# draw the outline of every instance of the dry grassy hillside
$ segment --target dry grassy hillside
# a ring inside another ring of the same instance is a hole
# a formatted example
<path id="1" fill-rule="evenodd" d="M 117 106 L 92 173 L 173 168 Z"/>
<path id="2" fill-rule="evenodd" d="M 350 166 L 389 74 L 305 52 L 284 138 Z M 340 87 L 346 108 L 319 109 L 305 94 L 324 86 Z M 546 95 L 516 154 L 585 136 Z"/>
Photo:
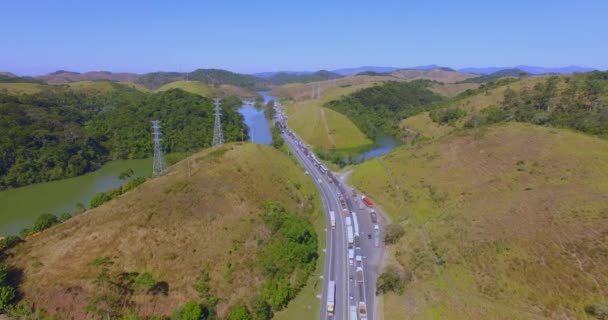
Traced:
<path id="1" fill-rule="evenodd" d="M 102 264 L 109 264 L 109 274 L 114 275 L 149 272 L 161 285 L 157 292 L 136 289 L 129 299 L 142 315 L 170 315 L 172 310 L 183 305 L 186 301 L 199 298 L 194 286 L 201 268 L 208 270 L 210 294 L 219 298 L 217 310 L 221 317 L 225 316 L 229 307 L 240 302 L 248 303 L 259 292 L 263 277 L 256 265 L 256 257 L 263 248 L 270 232 L 260 219 L 261 207 L 268 200 L 275 201 L 288 209 L 311 219 L 319 214 L 318 201 L 313 184 L 297 165 L 284 154 L 268 146 L 249 144 L 230 144 L 218 148 L 205 150 L 171 167 L 166 175 L 148 181 L 140 187 L 96 208 L 45 231 L 13 249 L 14 256 L 7 261 L 24 271 L 21 289 L 26 299 L 53 313 L 59 313 L 62 317 L 85 318 L 84 307 L 104 292 L 96 282 Z"/>
<path id="2" fill-rule="evenodd" d="M 139 75 L 131 73 L 113 73 L 109 72 L 97 71 L 83 73 L 69 72 L 65 72 L 60 71 L 52 73 L 46 75 L 37 77 L 37 78 L 46 82 L 50 84 L 64 84 L 72 82 L 83 81 L 109 80 L 113 81 L 134 82 L 139 78 Z"/>
<path id="3" fill-rule="evenodd" d="M 400 80 L 393 77 L 387 76 L 368 76 L 360 75 L 358 76 L 351 76 L 333 80 L 329 80 L 309 83 L 293 83 L 273 88 L 270 92 L 272 95 L 280 97 L 287 97 L 296 101 L 310 100 L 314 89 L 315 91 L 317 87 L 320 84 L 322 98 L 329 97 L 336 98 L 342 95 L 350 93 L 354 91 L 387 81 L 394 80 Z"/>
<path id="4" fill-rule="evenodd" d="M 372 141 L 347 117 L 341 113 L 322 107 L 325 103 L 351 93 L 380 83 L 390 78 L 367 76 L 355 76 L 338 79 L 334 82 L 330 81 L 321 81 L 321 99 L 310 99 L 311 88 L 316 87 L 316 83 L 310 84 L 290 84 L 279 87 L 273 89 L 272 94 L 293 99 L 285 104 L 285 109 L 288 116 L 289 125 L 305 142 L 324 149 L 354 149 L 371 145 Z"/>
<path id="5" fill-rule="evenodd" d="M 389 246 L 390 263 L 412 277 L 403 295 L 387 294 L 384 300 L 385 319 L 594 319 L 585 313 L 585 307 L 606 303 L 608 280 L 608 142 L 568 130 L 547 128 L 524 124 L 510 123 L 455 133 L 429 142 L 400 148 L 383 157 L 369 161 L 356 167 L 351 179 L 355 185 L 378 202 L 394 221 L 405 227 L 405 235 L 394 245 Z"/>
<path id="6" fill-rule="evenodd" d="M 453 130 L 461 127 L 474 114 L 486 108 L 499 105 L 504 100 L 504 93 L 507 88 L 520 92 L 525 89 L 531 89 L 540 82 L 546 81 L 547 77 L 534 77 L 524 78 L 518 81 L 480 92 L 474 95 L 458 99 L 446 106 L 452 108 L 460 108 L 466 112 L 466 116 L 452 125 L 443 125 L 433 122 L 430 117 L 428 112 L 418 114 L 401 121 L 400 126 L 403 131 L 407 131 L 414 132 L 419 135 L 426 138 L 436 138 L 445 135 Z M 432 90 L 441 94 L 441 90 L 434 85 Z M 455 86 L 464 85 L 475 85 L 477 84 L 466 83 L 462 84 L 454 84 Z M 446 93 L 447 87 L 452 86 L 448 84 L 443 89 Z"/>
<path id="7" fill-rule="evenodd" d="M 232 85 L 227 84 L 223 84 L 217 87 L 212 87 L 201 82 L 197 81 L 176 81 L 164 85 L 155 91 L 163 91 L 178 88 L 191 93 L 198 94 L 202 96 L 211 97 L 218 95 L 225 96 L 229 96 L 233 95 L 241 97 L 255 97 L 256 93 L 252 91 Z"/>
<path id="8" fill-rule="evenodd" d="M 416 80 L 423 79 L 436 81 L 446 83 L 454 83 L 466 80 L 471 78 L 478 77 L 477 75 L 470 74 L 439 68 L 433 68 L 435 69 L 424 70 L 420 70 L 410 69 L 400 70 L 390 73 L 390 75 L 396 78 L 407 80 Z"/>

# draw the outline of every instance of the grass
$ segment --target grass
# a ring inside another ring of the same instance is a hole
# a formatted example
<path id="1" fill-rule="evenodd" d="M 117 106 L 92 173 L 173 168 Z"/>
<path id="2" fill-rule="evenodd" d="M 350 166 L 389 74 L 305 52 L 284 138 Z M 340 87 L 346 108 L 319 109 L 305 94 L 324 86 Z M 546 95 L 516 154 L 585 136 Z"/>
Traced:
<path id="1" fill-rule="evenodd" d="M 405 119 L 400 122 L 400 129 L 406 133 L 411 133 L 407 136 L 420 137 L 429 139 L 433 139 L 438 138 L 447 134 L 453 130 L 453 127 L 448 125 L 444 125 L 433 122 L 429 115 L 429 112 L 424 112 Z"/>
<path id="2" fill-rule="evenodd" d="M 430 86 L 430 90 L 436 93 L 446 97 L 452 97 L 457 95 L 467 90 L 471 90 L 476 89 L 480 86 L 480 84 L 474 83 L 434 83 Z"/>
<path id="3" fill-rule="evenodd" d="M 164 85 L 155 91 L 163 91 L 178 88 L 188 92 L 196 94 L 207 97 L 213 97 L 217 95 L 234 95 L 244 97 L 252 97 L 256 95 L 255 93 L 249 90 L 238 87 L 237 86 L 224 84 L 217 87 L 212 87 L 198 81 L 176 81 Z"/>
<path id="4" fill-rule="evenodd" d="M 351 176 L 351 182 L 385 209 L 393 221 L 405 225 L 406 233 L 397 245 L 389 246 L 387 254 L 391 263 L 412 273 L 413 279 L 403 296 L 386 295 L 384 301 L 385 319 L 513 319 L 586 318 L 585 306 L 605 301 L 608 282 L 608 222 L 606 215 L 608 206 L 608 142 L 568 130 L 545 128 L 527 124 L 509 123 L 479 129 L 458 131 L 433 140 L 400 147 L 387 155 L 356 166 Z"/>
<path id="5" fill-rule="evenodd" d="M 479 77 L 476 75 L 464 73 L 455 71 L 445 70 L 438 68 L 427 70 L 415 70 L 411 69 L 407 70 L 399 70 L 391 73 L 392 76 L 406 80 L 411 80 L 426 79 L 446 83 L 454 83 L 472 78 Z"/>
<path id="6" fill-rule="evenodd" d="M 91 94 L 104 94 L 114 90 L 111 82 L 107 81 L 80 81 L 78 82 L 69 83 L 68 85 L 72 90 L 77 91 L 84 93 Z"/>
<path id="7" fill-rule="evenodd" d="M 25 298 L 54 313 L 59 313 L 64 317 L 84 318 L 82 306 L 95 297 L 97 289 L 93 282 L 100 270 L 90 262 L 105 257 L 111 260 L 110 272 L 149 272 L 159 281 L 166 281 L 170 287 L 168 295 L 151 296 L 139 291 L 134 294 L 133 300 L 142 315 L 170 315 L 171 311 L 199 295 L 192 288 L 201 267 L 209 271 L 211 294 L 221 299 L 217 308 L 219 315 L 225 317 L 229 307 L 241 301 L 248 302 L 258 293 L 264 278 L 256 266 L 256 256 L 270 233 L 259 217 L 262 205 L 267 199 L 280 203 L 292 212 L 303 215 L 318 223 L 322 218 L 317 192 L 312 182 L 295 163 L 284 154 L 270 147 L 246 143 L 225 145 L 219 148 L 205 150 L 173 165 L 166 175 L 148 181 L 138 188 L 86 213 L 45 231 L 15 248 L 9 263 L 23 270 L 25 276 L 20 288 Z M 304 290 L 303 299 L 310 292 Z"/>
<path id="8" fill-rule="evenodd" d="M 289 97 L 293 100 L 285 105 L 289 126 L 307 143 L 320 148 L 342 150 L 364 148 L 374 143 L 344 115 L 321 106 L 325 103 L 361 89 L 366 88 L 390 79 L 389 77 L 355 76 L 330 81 L 322 81 L 321 99 L 315 100 L 309 99 L 312 86 L 317 84 L 289 84 L 272 90 L 272 94 Z"/>
<path id="9" fill-rule="evenodd" d="M 176 81 L 164 85 L 156 91 L 164 91 L 177 88 L 181 89 L 185 91 L 203 96 L 210 97 L 213 95 L 214 91 L 212 88 L 200 82 L 196 81 Z"/>
<path id="10" fill-rule="evenodd" d="M 14 94 L 34 94 L 40 92 L 46 86 L 42 84 L 30 83 L 0 83 L 0 92 L 5 90 L 9 93 Z"/>
<path id="11" fill-rule="evenodd" d="M 486 108 L 499 105 L 503 100 L 505 89 L 510 88 L 516 91 L 520 91 L 526 89 L 530 89 L 536 84 L 546 80 L 544 76 L 524 78 L 515 82 L 484 91 L 471 96 L 458 99 L 445 107 L 459 108 L 465 111 L 466 115 L 456 122 L 450 125 L 441 125 L 434 122 L 430 119 L 428 112 L 415 115 L 401 121 L 400 126 L 405 136 L 411 137 L 418 136 L 425 138 L 433 139 L 441 137 L 457 129 L 462 128 L 464 124 L 476 113 Z M 431 87 L 433 91 L 446 96 L 452 96 L 457 93 L 463 92 L 468 89 L 474 89 L 479 84 L 469 83 L 464 83 L 460 84 L 435 84 Z"/>

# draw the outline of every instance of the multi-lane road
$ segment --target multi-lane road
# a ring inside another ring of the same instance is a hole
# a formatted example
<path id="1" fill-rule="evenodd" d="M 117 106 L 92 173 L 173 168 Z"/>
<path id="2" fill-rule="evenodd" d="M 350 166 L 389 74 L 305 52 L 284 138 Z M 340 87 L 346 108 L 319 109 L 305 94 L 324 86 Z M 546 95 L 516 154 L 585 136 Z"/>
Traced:
<path id="1" fill-rule="evenodd" d="M 286 117 L 279 105 L 275 105 L 275 120 L 279 122 L 282 129 L 282 135 L 288 146 L 300 163 L 311 177 L 319 190 L 326 213 L 327 222 L 326 235 L 325 261 L 319 318 L 323 320 L 330 319 L 359 320 L 374 319 L 375 284 L 378 264 L 381 255 L 382 245 L 380 239 L 381 226 L 380 217 L 374 222 L 370 213 L 372 209 L 363 204 L 359 195 L 325 167 L 312 152 L 286 125 Z"/>

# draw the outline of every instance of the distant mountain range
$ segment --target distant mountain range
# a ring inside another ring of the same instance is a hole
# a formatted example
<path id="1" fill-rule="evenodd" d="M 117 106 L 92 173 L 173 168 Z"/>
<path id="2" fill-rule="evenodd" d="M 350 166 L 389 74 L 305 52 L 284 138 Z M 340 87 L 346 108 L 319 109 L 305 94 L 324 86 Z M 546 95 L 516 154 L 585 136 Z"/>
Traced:
<path id="1" fill-rule="evenodd" d="M 527 73 L 535 75 L 548 74 L 568 74 L 584 72 L 590 72 L 598 69 L 593 68 L 581 67 L 577 66 L 555 67 L 554 68 L 548 67 L 531 66 L 523 65 L 519 65 L 514 67 L 496 67 L 478 68 L 474 67 L 458 69 L 458 71 L 468 73 L 478 74 L 485 75 L 494 73 L 502 70 L 509 69 L 518 69 Z"/>
<path id="2" fill-rule="evenodd" d="M 513 67 L 487 67 L 483 68 L 477 67 L 471 67 L 456 69 L 441 66 L 434 64 L 429 65 L 410 67 L 371 66 L 365 66 L 353 68 L 342 68 L 329 71 L 344 76 L 346 76 L 369 72 L 378 73 L 391 73 L 400 70 L 423 70 L 442 69 L 448 71 L 453 70 L 458 72 L 485 75 L 492 74 L 502 70 L 509 70 L 518 69 L 526 73 L 535 75 L 546 74 L 569 74 L 579 72 L 588 72 L 595 71 L 595 68 L 591 68 L 575 66 L 557 67 L 545 67 L 521 65 Z M 315 73 L 310 71 L 283 71 L 279 72 L 265 72 L 253 74 L 255 76 L 263 78 L 269 78 L 274 75 L 281 73 L 300 75 L 310 74 Z"/>
<path id="3" fill-rule="evenodd" d="M 400 78 L 416 78 L 443 79 L 447 76 L 450 81 L 473 81 L 469 75 L 473 74 L 491 77 L 481 77 L 476 82 L 501 76 L 517 76 L 522 73 L 533 75 L 550 74 L 569 74 L 579 72 L 588 72 L 596 70 L 588 67 L 570 66 L 556 68 L 520 65 L 511 68 L 499 67 L 491 67 L 481 68 L 475 67 L 455 69 L 434 65 L 429 65 L 404 68 L 385 66 L 365 66 L 353 68 L 345 68 L 328 71 L 322 70 L 314 72 L 308 71 L 291 71 L 263 72 L 252 74 L 241 74 L 219 69 L 198 69 L 190 73 L 176 72 L 153 72 L 144 74 L 126 73 L 116 73 L 105 71 L 96 71 L 83 73 L 61 70 L 37 77 L 20 77 L 8 72 L 0 72 L 0 82 L 45 82 L 51 84 L 61 84 L 80 81 L 90 81 L 105 80 L 138 83 L 150 89 L 156 89 L 170 82 L 181 80 L 190 80 L 199 81 L 211 85 L 229 84 L 252 90 L 260 90 L 269 88 L 270 86 L 298 82 L 302 83 L 335 79 L 346 76 L 359 74 L 380 75 L 388 75 Z"/>

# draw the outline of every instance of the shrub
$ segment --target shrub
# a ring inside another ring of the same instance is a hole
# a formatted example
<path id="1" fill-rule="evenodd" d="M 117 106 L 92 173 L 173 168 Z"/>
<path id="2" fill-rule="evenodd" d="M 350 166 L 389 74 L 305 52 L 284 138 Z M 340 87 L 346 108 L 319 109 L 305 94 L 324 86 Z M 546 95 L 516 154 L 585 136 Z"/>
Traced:
<path id="1" fill-rule="evenodd" d="M 112 199 L 104 192 L 100 192 L 96 194 L 95 194 L 92 199 L 91 199 L 89 204 L 90 206 L 90 208 L 95 208 L 108 201 Z"/>
<path id="2" fill-rule="evenodd" d="M 153 275 L 149 272 L 145 272 L 140 274 L 135 278 L 134 285 L 137 288 L 149 289 L 153 287 L 157 282 Z"/>
<path id="3" fill-rule="evenodd" d="M 31 234 L 42 231 L 60 222 L 57 216 L 53 214 L 47 213 L 48 214 L 43 214 L 38 217 L 35 222 L 30 231 L 30 235 Z"/>
<path id="4" fill-rule="evenodd" d="M 202 319 L 202 310 L 199 304 L 194 301 L 189 301 L 184 307 L 184 308 L 181 314 L 181 320 L 197 320 Z"/>
<path id="5" fill-rule="evenodd" d="M 442 124 L 450 124 L 465 116 L 466 112 L 462 109 L 455 107 L 457 108 L 447 108 L 435 110 L 430 113 L 430 117 L 434 122 Z"/>
<path id="6" fill-rule="evenodd" d="M 59 217 L 59 221 L 61 222 L 64 222 L 72 218 L 72 215 L 70 213 L 66 212 L 62 213 Z"/>
<path id="7" fill-rule="evenodd" d="M 16 291 L 13 287 L 9 286 L 3 286 L 1 287 L 0 288 L 0 310 L 4 310 L 12 304 L 16 297 Z"/>
<path id="8" fill-rule="evenodd" d="M 194 285 L 195 290 L 197 291 L 202 298 L 207 297 L 209 292 L 209 281 L 210 279 L 208 271 L 204 268 L 201 268 L 199 275 Z"/>
<path id="9" fill-rule="evenodd" d="M 271 128 L 272 142 L 272 146 L 277 149 L 281 149 L 281 148 L 284 144 L 284 140 L 280 134 L 278 127 L 277 128 L 276 126 Z"/>
<path id="10" fill-rule="evenodd" d="M 8 272 L 9 271 L 7 266 L 4 264 L 0 264 L 0 286 L 3 286 L 7 284 Z"/>
<path id="11" fill-rule="evenodd" d="M 144 183 L 146 181 L 145 177 L 138 177 L 128 182 L 123 186 L 122 191 L 124 193 L 129 191 Z"/>
<path id="12" fill-rule="evenodd" d="M 392 224 L 388 225 L 385 232 L 384 241 L 387 244 L 393 244 L 395 243 L 404 235 L 405 231 L 403 227 L 401 225 L 397 224 Z"/>
<path id="13" fill-rule="evenodd" d="M 231 308 L 228 318 L 230 320 L 251 320 L 251 315 L 248 309 L 242 304 L 237 304 Z"/>
<path id="14" fill-rule="evenodd" d="M 273 315 L 270 305 L 261 297 L 259 296 L 253 301 L 252 306 L 252 320 L 263 320 L 272 319 Z"/>
<path id="15" fill-rule="evenodd" d="M 121 181 L 122 180 L 126 179 L 130 177 L 134 174 L 134 170 L 132 168 L 128 168 L 120 173 L 118 177 Z"/>
<path id="16" fill-rule="evenodd" d="M 608 305 L 604 304 L 596 304 L 594 305 L 589 305 L 585 307 L 585 312 L 590 315 L 596 318 L 601 320 L 605 320 L 608 319 Z"/>
<path id="17" fill-rule="evenodd" d="M 0 241 L 0 249 L 8 249 L 12 247 L 22 240 L 20 239 L 22 238 L 15 236 L 11 236 L 8 236 L 1 240 Z"/>
<path id="18" fill-rule="evenodd" d="M 395 270 L 391 268 L 387 268 L 378 278 L 377 283 L 377 292 L 383 294 L 389 292 L 394 292 L 402 295 L 405 285 L 405 279 Z"/>

